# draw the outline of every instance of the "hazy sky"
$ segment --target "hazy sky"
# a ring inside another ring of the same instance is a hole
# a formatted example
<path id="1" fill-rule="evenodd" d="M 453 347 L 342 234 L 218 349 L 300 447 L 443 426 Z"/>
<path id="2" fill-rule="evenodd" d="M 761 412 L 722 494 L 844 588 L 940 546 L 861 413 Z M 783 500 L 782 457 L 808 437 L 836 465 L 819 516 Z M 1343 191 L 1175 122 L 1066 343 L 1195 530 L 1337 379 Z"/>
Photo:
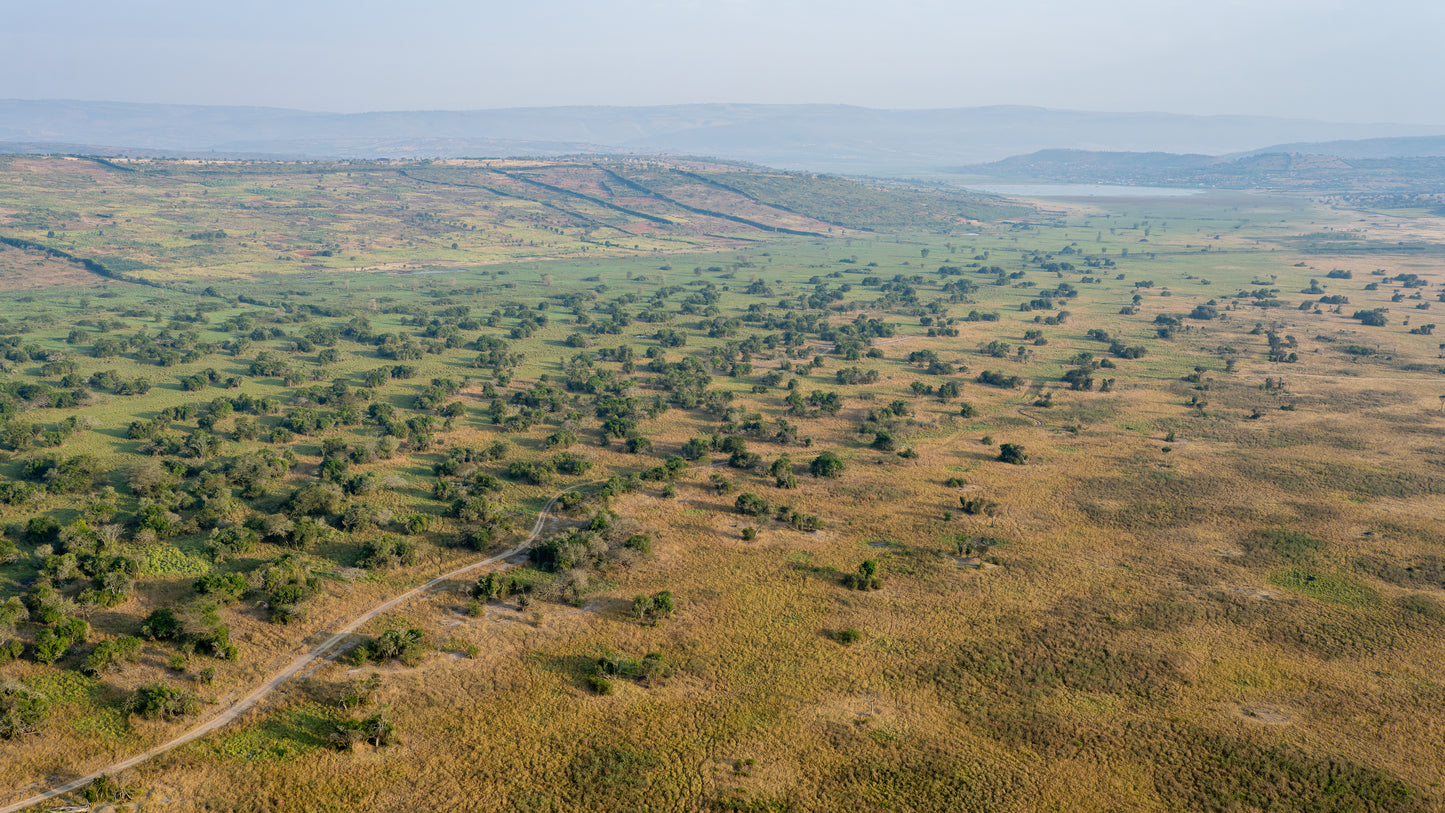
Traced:
<path id="1" fill-rule="evenodd" d="M 0 97 L 261 105 L 330 111 L 461 109 L 579 104 L 638 105 L 696 102 L 843 103 L 886 108 L 960 107 L 993 104 L 1026 104 L 1068 109 L 1267 114 L 1341 120 L 1445 124 L 1444 1 L 1428 0 L 894 0 L 517 0 L 504 4 L 489 0 L 252 0 L 224 3 L 207 0 L 49 0 L 9 4 L 0 23 Z"/>

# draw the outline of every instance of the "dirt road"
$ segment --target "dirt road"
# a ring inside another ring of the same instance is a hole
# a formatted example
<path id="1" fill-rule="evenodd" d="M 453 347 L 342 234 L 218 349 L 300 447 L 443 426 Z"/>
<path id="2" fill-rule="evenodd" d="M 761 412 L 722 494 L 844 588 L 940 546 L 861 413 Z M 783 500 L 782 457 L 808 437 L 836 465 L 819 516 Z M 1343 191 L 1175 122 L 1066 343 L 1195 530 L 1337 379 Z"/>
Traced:
<path id="1" fill-rule="evenodd" d="M 527 538 L 510 550 L 450 571 L 377 606 L 355 619 L 310 650 L 300 655 L 287 666 L 234 704 L 176 738 L 140 754 L 104 767 L 94 772 L 23 800 L 0 807 L 0 813 L 13 813 L 81 788 L 103 775 L 122 771 L 220 729 L 253 707 L 283 683 L 328 654 L 356 630 L 383 613 L 437 588 L 446 582 L 473 571 L 499 562 L 521 552 L 540 536 L 558 499 L 564 494 L 593 484 L 581 483 L 558 492 L 544 506 Z"/>

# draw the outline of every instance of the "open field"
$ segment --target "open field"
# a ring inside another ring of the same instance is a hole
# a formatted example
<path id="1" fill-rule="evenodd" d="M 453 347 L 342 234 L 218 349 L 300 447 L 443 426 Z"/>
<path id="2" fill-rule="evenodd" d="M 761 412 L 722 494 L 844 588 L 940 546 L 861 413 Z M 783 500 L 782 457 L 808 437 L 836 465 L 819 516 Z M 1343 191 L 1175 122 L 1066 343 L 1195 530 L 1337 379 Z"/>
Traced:
<path id="1" fill-rule="evenodd" d="M 937 199 L 883 188 L 890 207 L 865 224 L 832 180 L 749 176 L 683 184 L 699 167 L 408 167 L 366 163 L 249 192 L 247 180 L 187 187 L 190 197 L 233 196 L 164 211 L 149 190 L 193 169 L 154 163 L 129 172 L 91 163 L 6 158 L 34 184 L 7 188 L 0 236 L 25 242 L 0 253 L 2 363 L 0 617 L 2 721 L 19 719 L 15 698 L 45 698 L 37 732 L 0 740 L 0 806 L 146 749 L 219 712 L 351 619 L 428 578 L 515 545 L 553 493 L 586 481 L 547 539 L 491 580 L 459 582 L 372 622 L 347 654 L 292 681 L 237 723 L 114 777 L 116 810 L 1330 810 L 1444 809 L 1445 655 L 1445 375 L 1431 312 L 1445 300 L 1438 219 L 1417 215 L 1404 242 L 1391 219 L 1330 202 L 1242 193 L 994 208 L 919 229 Z M 343 216 L 307 226 L 333 256 L 282 261 L 271 231 L 300 220 L 257 203 L 313 186 L 318 211 L 354 207 L 377 232 Z M 478 209 L 483 182 L 496 192 L 556 187 L 545 200 L 594 225 L 561 226 Z M 413 213 L 468 226 L 423 234 L 376 214 L 382 175 Z M 150 718 L 137 690 L 159 683 L 177 691 L 171 720 Z M 101 226 L 92 181 L 123 202 Z M 215 246 L 214 264 L 191 263 L 185 246 Z M 96 275 L 81 259 L 162 287 Z M 637 212 L 670 221 L 643 237 Z M 603 228 L 634 231 L 622 247 Z"/>
<path id="2" fill-rule="evenodd" d="M 661 162 L 641 159 L 276 163 L 0 157 L 0 228 L 7 237 L 28 240 L 97 262 L 116 276 L 171 285 L 197 285 L 353 270 L 449 270 L 510 261 L 642 256 L 702 249 L 747 247 L 780 234 L 831 236 L 909 226 L 944 232 L 978 217 L 992 217 L 1025 210 L 964 192 L 859 182 L 700 161 Z"/>

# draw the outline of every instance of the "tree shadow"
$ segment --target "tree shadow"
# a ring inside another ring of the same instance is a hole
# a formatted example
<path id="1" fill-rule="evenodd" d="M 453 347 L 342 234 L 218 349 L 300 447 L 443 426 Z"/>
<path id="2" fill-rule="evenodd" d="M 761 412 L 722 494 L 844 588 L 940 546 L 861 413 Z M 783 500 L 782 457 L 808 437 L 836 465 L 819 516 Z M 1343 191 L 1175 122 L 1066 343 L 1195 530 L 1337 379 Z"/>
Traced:
<path id="1" fill-rule="evenodd" d="M 569 655 L 546 653 L 533 653 L 528 658 L 528 662 L 549 673 L 567 677 L 575 688 L 591 691 L 587 679 L 598 660 L 594 657 L 581 655 Z"/>
<path id="2" fill-rule="evenodd" d="M 841 576 L 839 571 L 831 566 L 820 566 L 808 561 L 797 559 L 793 559 L 788 562 L 788 568 L 795 573 L 807 577 L 820 579 L 832 583 L 841 584 Z"/>

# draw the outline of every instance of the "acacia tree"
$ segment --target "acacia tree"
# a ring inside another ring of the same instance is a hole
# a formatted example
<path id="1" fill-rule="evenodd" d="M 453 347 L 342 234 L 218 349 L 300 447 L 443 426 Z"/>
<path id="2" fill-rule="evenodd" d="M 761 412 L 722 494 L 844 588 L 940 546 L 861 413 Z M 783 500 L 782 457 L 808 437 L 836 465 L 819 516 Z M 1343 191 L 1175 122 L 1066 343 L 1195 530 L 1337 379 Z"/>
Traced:
<path id="1" fill-rule="evenodd" d="M 1019 444 L 1005 443 L 1000 446 L 1000 450 L 996 459 L 1002 462 L 1018 465 L 1022 465 L 1026 463 L 1028 456 L 1023 447 Z"/>

